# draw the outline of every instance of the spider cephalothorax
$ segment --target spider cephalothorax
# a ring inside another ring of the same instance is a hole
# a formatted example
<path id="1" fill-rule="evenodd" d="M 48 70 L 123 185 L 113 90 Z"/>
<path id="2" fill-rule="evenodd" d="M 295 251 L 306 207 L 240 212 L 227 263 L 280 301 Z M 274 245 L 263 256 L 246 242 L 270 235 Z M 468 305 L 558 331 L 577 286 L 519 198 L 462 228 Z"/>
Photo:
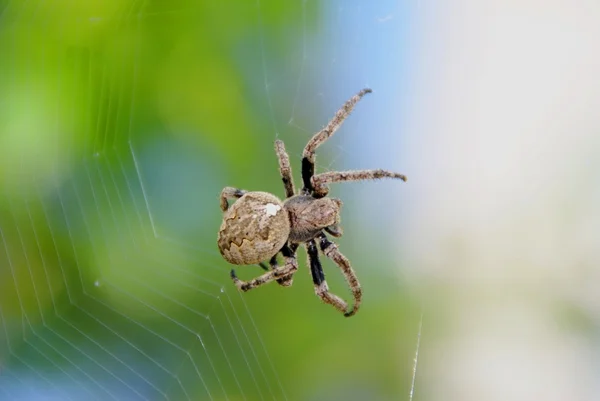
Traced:
<path id="1" fill-rule="evenodd" d="M 268 272 L 250 281 L 242 281 L 231 270 L 231 277 L 238 288 L 246 291 L 275 280 L 281 285 L 289 286 L 297 269 L 296 250 L 301 243 L 305 245 L 316 294 L 325 302 L 332 305 L 346 316 L 352 316 L 358 311 L 362 297 L 361 287 L 348 259 L 339 251 L 337 245 L 329 240 L 325 233 L 339 238 L 342 234 L 340 223 L 340 209 L 343 203 L 338 199 L 328 197 L 328 183 L 385 178 L 407 179 L 404 175 L 384 170 L 360 170 L 314 174 L 316 149 L 334 133 L 348 116 L 356 104 L 371 89 L 363 89 L 344 104 L 329 123 L 309 140 L 303 152 L 302 167 L 303 188 L 300 194 L 296 195 L 293 183 L 289 158 L 282 141 L 275 141 L 275 149 L 279 159 L 280 172 L 287 196 L 284 202 L 272 194 L 264 192 L 250 192 L 226 186 L 221 193 L 220 205 L 224 214 L 217 241 L 220 252 L 229 263 L 240 265 L 260 264 Z M 354 304 L 349 309 L 347 302 L 329 291 L 318 253 L 318 246 L 326 257 L 330 258 L 340 267 L 353 294 Z M 286 260 L 283 266 L 278 265 L 277 256 L 280 252 Z M 238 199 L 230 206 L 228 202 L 230 198 Z M 270 270 L 263 262 L 269 260 Z"/>

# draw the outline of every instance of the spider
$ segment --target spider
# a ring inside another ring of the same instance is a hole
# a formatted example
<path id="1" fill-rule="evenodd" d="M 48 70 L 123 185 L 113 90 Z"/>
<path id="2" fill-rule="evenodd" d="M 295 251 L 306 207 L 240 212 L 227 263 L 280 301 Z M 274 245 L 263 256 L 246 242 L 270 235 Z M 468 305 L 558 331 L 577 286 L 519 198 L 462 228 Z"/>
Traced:
<path id="1" fill-rule="evenodd" d="M 354 315 L 359 309 L 362 298 L 362 290 L 356 275 L 349 261 L 339 250 L 337 245 L 328 238 L 327 233 L 336 238 L 343 236 L 340 221 L 341 200 L 328 197 L 328 183 L 386 178 L 406 180 L 405 175 L 380 169 L 374 170 L 337 171 L 315 174 L 315 150 L 332 136 L 350 114 L 355 106 L 365 94 L 371 93 L 371 89 L 365 88 L 349 99 L 336 113 L 329 123 L 309 140 L 303 151 L 302 166 L 302 177 L 303 187 L 298 195 L 295 191 L 289 157 L 281 140 L 275 140 L 275 149 L 279 162 L 279 168 L 285 190 L 286 197 L 283 202 L 273 194 L 262 192 L 253 192 L 225 186 L 220 195 L 220 206 L 223 212 L 223 220 L 219 230 L 217 243 L 221 254 L 230 264 L 241 265 L 259 264 L 267 272 L 249 281 L 242 281 L 237 276 L 234 269 L 230 271 L 231 278 L 238 289 L 244 292 L 273 281 L 283 286 L 290 286 L 298 267 L 296 252 L 299 245 L 303 244 L 307 250 L 308 261 L 316 295 L 342 313 L 347 317 Z M 350 308 L 345 300 L 329 291 L 319 256 L 318 249 L 340 267 L 355 300 Z M 281 253 L 285 261 L 281 267 L 278 263 L 277 256 Z M 228 199 L 237 199 L 229 206 Z M 265 263 L 268 259 L 270 268 Z"/>

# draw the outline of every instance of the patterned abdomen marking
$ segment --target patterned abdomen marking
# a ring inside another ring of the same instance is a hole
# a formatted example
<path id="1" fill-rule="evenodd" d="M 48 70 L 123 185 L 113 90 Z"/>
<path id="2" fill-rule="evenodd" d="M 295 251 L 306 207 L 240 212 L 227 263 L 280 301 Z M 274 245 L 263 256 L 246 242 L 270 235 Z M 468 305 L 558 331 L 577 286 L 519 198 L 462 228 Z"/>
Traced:
<path id="1" fill-rule="evenodd" d="M 283 207 L 283 203 L 274 195 L 264 192 L 248 192 L 234 203 L 229 208 L 224 214 L 218 237 L 218 247 L 223 257 L 230 263 L 240 265 L 256 264 L 269 259 L 279 251 L 287 241 L 290 231 L 290 225 L 289 218 Z"/>

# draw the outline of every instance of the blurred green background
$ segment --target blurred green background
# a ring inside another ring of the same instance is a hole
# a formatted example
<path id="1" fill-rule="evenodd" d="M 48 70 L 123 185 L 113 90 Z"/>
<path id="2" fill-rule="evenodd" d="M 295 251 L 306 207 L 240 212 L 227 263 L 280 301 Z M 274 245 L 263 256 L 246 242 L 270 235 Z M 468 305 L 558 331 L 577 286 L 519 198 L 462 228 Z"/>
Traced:
<path id="1" fill-rule="evenodd" d="M 283 194 L 272 141 L 284 139 L 299 183 L 299 161 L 304 144 L 354 92 L 370 84 L 376 92 L 363 100 L 342 130 L 319 154 L 320 170 L 381 167 L 403 171 L 393 132 L 387 132 L 384 118 L 394 113 L 397 90 L 403 87 L 401 33 L 408 28 L 406 6 L 393 3 L 290 1 L 105 1 L 2 2 L 0 8 L 0 399 L 55 400 L 162 400 L 283 400 L 392 400 L 408 398 L 421 309 L 404 284 L 393 252 L 394 234 L 401 235 L 393 221 L 402 211 L 382 212 L 388 201 L 406 189 L 396 182 L 351 185 L 332 191 L 344 199 L 342 251 L 352 260 L 364 289 L 364 306 L 356 317 L 345 319 L 315 296 L 302 252 L 293 287 L 268 286 L 242 295 L 231 285 L 228 266 L 216 249 L 216 235 L 221 219 L 217 196 L 224 185 Z M 330 288 L 346 298 L 349 294 L 333 263 L 325 262 Z M 258 266 L 238 268 L 238 275 L 247 279 L 260 273 Z"/>

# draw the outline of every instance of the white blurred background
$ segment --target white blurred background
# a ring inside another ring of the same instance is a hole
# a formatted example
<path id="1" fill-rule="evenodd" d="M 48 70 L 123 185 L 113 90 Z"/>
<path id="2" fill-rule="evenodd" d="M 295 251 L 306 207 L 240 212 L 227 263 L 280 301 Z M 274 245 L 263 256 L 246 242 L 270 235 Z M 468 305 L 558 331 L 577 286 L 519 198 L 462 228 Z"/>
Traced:
<path id="1" fill-rule="evenodd" d="M 404 214 L 401 254 L 424 303 L 423 329 L 415 399 L 448 400 L 600 400 L 599 370 L 600 262 L 600 183 L 596 175 L 600 164 L 600 2 L 584 0 L 568 1 L 460 1 L 446 2 L 421 1 L 412 55 L 414 83 L 408 121 L 397 129 L 412 133 L 404 138 L 410 186 L 409 203 Z"/>

